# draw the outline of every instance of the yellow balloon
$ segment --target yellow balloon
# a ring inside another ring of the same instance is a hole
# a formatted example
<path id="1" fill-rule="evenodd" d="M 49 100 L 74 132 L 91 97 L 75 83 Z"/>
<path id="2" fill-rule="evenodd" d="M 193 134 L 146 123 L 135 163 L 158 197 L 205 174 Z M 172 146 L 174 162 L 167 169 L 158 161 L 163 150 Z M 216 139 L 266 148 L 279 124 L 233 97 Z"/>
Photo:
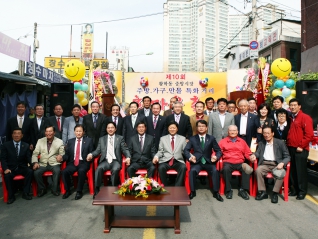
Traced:
<path id="1" fill-rule="evenodd" d="M 289 103 L 289 101 L 294 98 L 296 98 L 290 95 L 289 97 L 285 98 L 285 101 L 288 105 Z"/>
<path id="2" fill-rule="evenodd" d="M 296 96 L 296 90 L 292 89 L 291 91 L 291 95 L 289 96 L 292 96 L 294 99 Z"/>
<path id="3" fill-rule="evenodd" d="M 273 97 L 277 96 L 281 96 L 282 95 L 282 91 L 279 89 L 275 89 L 272 91 L 272 95 Z"/>
<path id="4" fill-rule="evenodd" d="M 83 91 L 78 91 L 76 95 L 77 97 L 80 101 L 84 98 L 85 94 Z"/>
<path id="5" fill-rule="evenodd" d="M 292 66 L 291 65 L 290 61 L 284 58 L 278 58 L 272 63 L 271 67 L 271 71 L 276 77 L 280 78 L 285 77 L 290 74 Z"/>
<path id="6" fill-rule="evenodd" d="M 83 98 L 80 102 L 81 106 L 86 106 L 88 104 L 88 100 L 84 98 L 84 100 Z"/>
<path id="7" fill-rule="evenodd" d="M 77 60 L 69 60 L 71 61 L 67 62 L 64 68 L 64 71 L 67 78 L 74 82 L 79 81 L 84 77 L 85 73 L 85 66 L 81 61 Z"/>

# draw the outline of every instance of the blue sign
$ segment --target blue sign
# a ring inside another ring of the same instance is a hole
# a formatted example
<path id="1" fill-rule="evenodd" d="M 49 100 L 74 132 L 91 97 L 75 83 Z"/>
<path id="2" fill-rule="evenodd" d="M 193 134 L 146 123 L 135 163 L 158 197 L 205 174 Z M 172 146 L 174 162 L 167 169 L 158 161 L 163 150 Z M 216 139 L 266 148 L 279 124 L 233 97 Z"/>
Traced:
<path id="1" fill-rule="evenodd" d="M 70 80 L 51 70 L 40 65 L 36 64 L 35 71 L 35 77 L 41 80 L 51 83 L 68 83 L 72 82 Z M 33 75 L 33 62 L 29 61 L 31 62 L 27 62 L 26 69 L 26 73 L 32 75 Z"/>
<path id="2" fill-rule="evenodd" d="M 251 41 L 249 45 L 251 50 L 252 48 L 253 50 L 258 49 L 259 44 L 258 43 L 257 41 Z"/>

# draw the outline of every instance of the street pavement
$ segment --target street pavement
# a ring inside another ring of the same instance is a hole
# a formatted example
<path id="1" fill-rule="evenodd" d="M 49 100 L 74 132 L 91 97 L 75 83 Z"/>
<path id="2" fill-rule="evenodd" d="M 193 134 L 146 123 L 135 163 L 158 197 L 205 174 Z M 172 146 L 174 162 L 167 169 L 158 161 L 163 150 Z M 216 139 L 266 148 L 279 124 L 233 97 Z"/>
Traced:
<path id="1" fill-rule="evenodd" d="M 11 205 L 5 204 L 2 200 L 2 187 L 0 197 L 0 239 L 19 238 L 47 238 L 51 239 L 58 238 L 64 239 L 87 238 L 108 238 L 121 239 L 128 238 L 132 239 L 139 238 L 156 239 L 165 238 L 176 238 L 189 239 L 198 238 L 202 239 L 209 238 L 277 238 L 315 238 L 318 234 L 318 188 L 310 183 L 309 188 L 309 195 L 304 201 L 298 201 L 293 197 L 289 197 L 289 202 L 284 202 L 280 197 L 278 204 L 271 204 L 270 198 L 262 201 L 256 201 L 252 196 L 247 202 L 237 195 L 237 186 L 234 186 L 233 200 L 227 200 L 224 196 L 224 202 L 218 202 L 213 196 L 207 185 L 203 186 L 197 181 L 197 195 L 192 201 L 192 206 L 180 208 L 181 228 L 181 235 L 174 234 L 173 228 L 146 229 L 142 228 L 112 228 L 111 233 L 107 234 L 103 233 L 104 224 L 103 219 L 103 206 L 92 206 L 92 196 L 88 194 L 87 185 L 84 191 L 84 197 L 80 200 L 74 201 L 75 193 L 63 201 L 62 196 L 56 197 L 49 192 L 45 196 L 28 201 L 21 198 L 21 193 L 16 195 L 17 200 Z M 115 207 L 115 213 L 121 215 L 146 215 L 150 211 L 156 215 L 173 215 L 173 207 Z"/>

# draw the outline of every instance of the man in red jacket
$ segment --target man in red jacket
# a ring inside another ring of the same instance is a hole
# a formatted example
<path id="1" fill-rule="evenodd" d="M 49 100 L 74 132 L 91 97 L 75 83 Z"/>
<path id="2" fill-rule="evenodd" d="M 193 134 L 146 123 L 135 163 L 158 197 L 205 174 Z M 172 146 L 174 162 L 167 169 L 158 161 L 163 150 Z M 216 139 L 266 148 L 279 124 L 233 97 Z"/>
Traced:
<path id="1" fill-rule="evenodd" d="M 313 122 L 310 116 L 306 114 L 301 111 L 301 104 L 298 99 L 294 98 L 289 101 L 289 106 L 292 114 L 291 121 L 290 129 L 288 133 L 287 140 L 287 144 L 291 158 L 291 176 L 292 184 L 295 189 L 288 194 L 291 196 L 297 196 L 296 199 L 299 200 L 303 200 L 306 196 L 308 184 L 307 169 L 307 160 L 309 152 L 309 143 L 313 137 Z"/>

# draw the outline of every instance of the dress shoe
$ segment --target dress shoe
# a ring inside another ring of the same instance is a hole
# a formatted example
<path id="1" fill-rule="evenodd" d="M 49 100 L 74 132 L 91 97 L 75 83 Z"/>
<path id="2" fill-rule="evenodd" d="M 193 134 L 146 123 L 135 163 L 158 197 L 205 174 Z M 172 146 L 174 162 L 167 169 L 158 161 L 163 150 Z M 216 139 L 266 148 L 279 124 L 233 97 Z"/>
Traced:
<path id="1" fill-rule="evenodd" d="M 271 203 L 276 203 L 274 204 L 278 203 L 278 197 L 277 193 L 273 192 L 271 200 Z"/>
<path id="2" fill-rule="evenodd" d="M 77 191 L 75 198 L 75 200 L 78 200 L 82 198 L 83 197 L 83 193 L 79 191 Z"/>
<path id="3" fill-rule="evenodd" d="M 249 197 L 247 193 L 244 189 L 240 188 L 238 194 L 238 196 L 242 197 L 244 200 L 249 200 Z"/>
<path id="4" fill-rule="evenodd" d="M 7 204 L 12 204 L 16 199 L 14 196 L 13 197 L 8 199 Z"/>
<path id="5" fill-rule="evenodd" d="M 62 199 L 66 199 L 71 195 L 70 191 L 66 191 L 66 192 L 62 197 Z"/>
<path id="6" fill-rule="evenodd" d="M 47 192 L 47 190 L 45 189 L 41 190 L 40 191 L 38 194 L 38 197 L 40 197 L 44 196 Z"/>
<path id="7" fill-rule="evenodd" d="M 224 201 L 220 194 L 218 192 L 214 192 L 213 195 L 213 197 L 217 199 L 218 201 L 223 202 Z"/>
<path id="8" fill-rule="evenodd" d="M 288 196 L 298 196 L 298 193 L 294 191 L 290 191 L 288 194 Z"/>
<path id="9" fill-rule="evenodd" d="M 60 194 L 60 192 L 51 190 L 51 193 L 55 196 L 59 196 Z"/>
<path id="10" fill-rule="evenodd" d="M 304 200 L 306 196 L 306 194 L 299 194 L 296 198 L 296 200 Z"/>
<path id="11" fill-rule="evenodd" d="M 27 193 L 23 193 L 22 196 L 23 199 L 28 200 L 32 200 L 32 196 L 28 195 Z"/>
<path id="12" fill-rule="evenodd" d="M 259 200 L 268 199 L 268 194 L 264 191 L 259 191 L 255 199 L 255 200 Z"/>
<path id="13" fill-rule="evenodd" d="M 190 195 L 189 196 L 190 199 L 192 199 L 196 196 L 196 192 L 195 191 L 191 191 Z"/>
<path id="14" fill-rule="evenodd" d="M 232 199 L 233 195 L 233 190 L 232 189 L 226 193 L 226 198 L 228 199 Z"/>

